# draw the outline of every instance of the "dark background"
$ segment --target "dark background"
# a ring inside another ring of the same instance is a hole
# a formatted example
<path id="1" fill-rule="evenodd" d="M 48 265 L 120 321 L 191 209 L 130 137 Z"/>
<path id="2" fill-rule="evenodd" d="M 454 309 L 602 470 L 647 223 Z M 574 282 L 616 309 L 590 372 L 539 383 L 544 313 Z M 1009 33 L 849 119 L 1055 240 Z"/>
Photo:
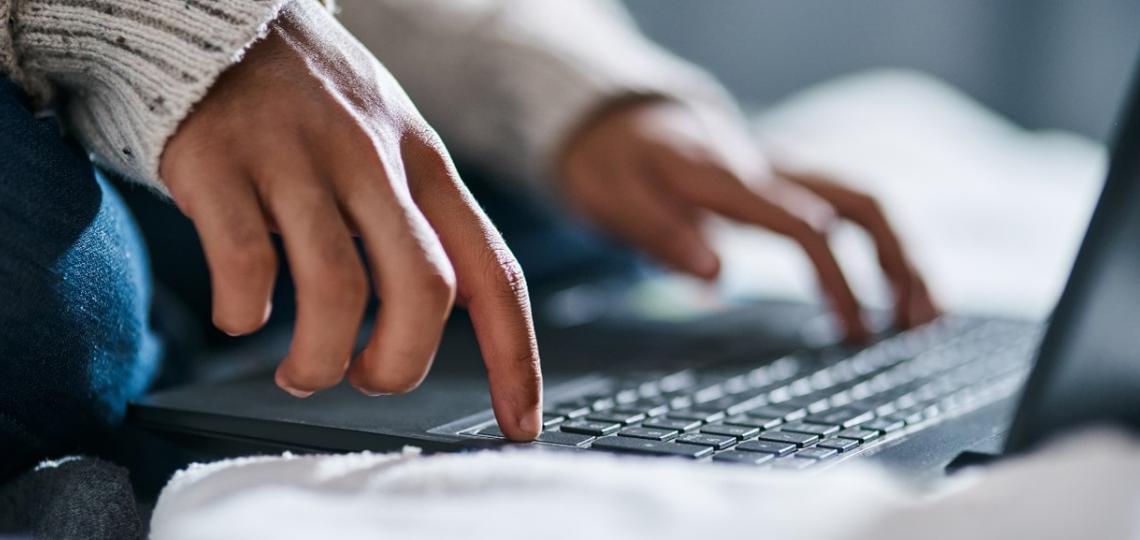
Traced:
<path id="1" fill-rule="evenodd" d="M 803 86 L 847 73 L 874 67 L 902 67 L 925 71 L 946 80 L 1027 128 L 1065 128 L 1103 140 L 1112 132 L 1112 123 L 1124 89 L 1140 54 L 1140 0 L 625 0 L 646 33 L 662 44 L 717 74 L 746 105 L 754 107 L 773 102 Z"/>

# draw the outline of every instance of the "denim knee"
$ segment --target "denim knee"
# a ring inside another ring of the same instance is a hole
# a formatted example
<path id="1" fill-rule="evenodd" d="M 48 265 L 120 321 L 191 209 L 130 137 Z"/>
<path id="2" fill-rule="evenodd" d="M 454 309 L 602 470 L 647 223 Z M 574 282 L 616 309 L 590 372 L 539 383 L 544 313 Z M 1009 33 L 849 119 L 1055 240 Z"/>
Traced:
<path id="1" fill-rule="evenodd" d="M 113 188 L 95 172 L 85 154 L 62 136 L 55 120 L 33 117 L 20 93 L 9 82 L 0 81 L 0 199 L 0 476 L 39 457 L 89 448 L 106 429 L 121 420 L 128 400 L 142 394 L 156 370 L 160 347 L 148 324 L 151 293 L 146 253 L 131 216 Z"/>

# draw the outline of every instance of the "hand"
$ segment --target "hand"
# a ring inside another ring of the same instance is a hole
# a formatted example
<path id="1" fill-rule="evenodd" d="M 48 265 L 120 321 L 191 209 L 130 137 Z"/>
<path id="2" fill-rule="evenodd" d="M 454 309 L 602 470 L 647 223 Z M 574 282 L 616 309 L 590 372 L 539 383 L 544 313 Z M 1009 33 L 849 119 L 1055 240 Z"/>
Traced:
<path id="1" fill-rule="evenodd" d="M 702 216 L 710 212 L 744 223 L 762 227 L 795 240 L 809 257 L 824 291 L 851 341 L 864 341 L 869 337 L 858 303 L 828 243 L 828 231 L 839 217 L 851 221 L 868 230 L 877 248 L 878 258 L 893 290 L 896 326 L 906 328 L 929 322 L 939 314 L 924 283 L 908 259 L 905 250 L 877 202 L 869 196 L 818 176 L 782 171 L 774 172 L 755 148 L 755 144 L 732 119 L 713 116 L 665 100 L 644 100 L 617 104 L 602 113 L 570 139 L 559 158 L 560 186 L 574 209 L 610 233 L 643 250 L 667 266 L 709 280 L 719 274 L 719 259 L 699 227 Z"/>
<path id="2" fill-rule="evenodd" d="M 526 285 L 516 260 L 462 183 L 445 148 L 389 73 L 324 11 L 296 1 L 272 26 L 268 37 L 254 45 L 241 62 L 225 73 L 170 140 L 161 161 L 161 174 L 179 208 L 195 223 L 208 259 L 212 282 L 214 324 L 234 336 L 256 331 L 267 321 L 277 262 L 269 231 L 282 234 L 291 271 L 295 277 L 298 311 L 291 347 L 275 374 L 277 384 L 299 398 L 338 384 L 347 371 L 351 383 L 365 393 L 402 393 L 416 388 L 427 374 L 454 301 L 469 308 L 489 377 L 494 409 L 503 433 L 515 440 L 533 439 L 540 431 L 541 374 Z M 361 236 L 372 280 L 382 303 L 368 346 L 354 359 L 350 358 L 369 292 L 369 280 L 351 235 Z"/>

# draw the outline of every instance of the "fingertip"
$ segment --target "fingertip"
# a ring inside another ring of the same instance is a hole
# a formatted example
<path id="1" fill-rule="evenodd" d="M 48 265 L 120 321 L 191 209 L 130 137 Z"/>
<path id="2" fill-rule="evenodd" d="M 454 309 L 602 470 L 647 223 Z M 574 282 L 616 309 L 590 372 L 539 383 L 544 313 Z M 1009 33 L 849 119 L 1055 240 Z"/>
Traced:
<path id="1" fill-rule="evenodd" d="M 699 278 L 710 281 L 716 278 L 719 274 L 721 266 L 721 261 L 715 252 L 703 247 L 694 250 L 689 259 L 688 264 L 688 271 L 692 274 Z"/>
<path id="2" fill-rule="evenodd" d="M 855 345 L 866 345 L 870 343 L 872 336 L 860 316 L 853 319 L 845 321 L 846 332 L 845 333 L 845 341 L 850 344 Z"/>
<path id="3" fill-rule="evenodd" d="M 390 356 L 386 359 L 382 356 L 392 352 L 383 350 L 374 342 L 370 342 L 347 368 L 347 377 L 350 385 L 365 395 L 372 397 L 387 395 L 402 395 L 410 393 L 419 387 L 426 378 L 434 361 L 435 350 L 425 359 L 397 358 Z"/>
<path id="4" fill-rule="evenodd" d="M 542 424 L 541 411 L 538 409 L 532 409 L 520 415 L 518 422 L 518 428 L 512 440 L 522 440 L 526 441 L 533 440 L 541 434 L 542 430 Z"/>
<path id="5" fill-rule="evenodd" d="M 275 374 L 275 382 L 277 386 L 294 397 L 296 398 L 303 399 L 313 395 L 313 391 L 300 390 L 292 386 L 283 375 L 282 368 L 279 367 Z"/>
<path id="6" fill-rule="evenodd" d="M 232 337 L 238 337 L 248 335 L 258 331 L 267 323 L 272 311 L 272 303 L 267 301 L 260 315 L 225 313 L 225 309 L 220 307 L 215 309 L 212 318 L 212 322 L 217 329 Z"/>
<path id="7" fill-rule="evenodd" d="M 537 356 L 525 361 L 526 366 L 521 372 L 516 371 L 512 377 L 507 378 L 492 376 L 491 385 L 493 408 L 503 433 L 510 439 L 516 441 L 529 441 L 535 439 L 542 431 L 543 384 Z"/>

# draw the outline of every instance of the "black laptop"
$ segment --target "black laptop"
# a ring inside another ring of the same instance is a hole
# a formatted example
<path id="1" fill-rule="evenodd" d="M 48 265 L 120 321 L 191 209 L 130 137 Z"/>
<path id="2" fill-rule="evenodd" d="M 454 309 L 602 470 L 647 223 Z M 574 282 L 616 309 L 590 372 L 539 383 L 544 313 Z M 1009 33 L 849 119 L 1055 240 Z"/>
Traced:
<path id="1" fill-rule="evenodd" d="M 545 431 L 532 446 L 573 451 L 602 451 L 738 464 L 744 467 L 817 470 L 855 458 L 875 459 L 916 474 L 939 472 L 959 454 L 1024 450 L 1055 434 L 1096 422 L 1140 427 L 1140 84 L 1137 80 L 1120 121 L 1108 178 L 1062 299 L 1048 324 L 952 314 L 921 328 L 882 337 L 872 345 L 854 350 L 813 340 L 822 313 L 816 306 L 762 301 L 671 321 L 626 314 L 595 317 L 579 324 L 547 324 L 539 317 L 546 383 Z M 387 451 L 411 444 L 433 452 L 509 446 L 494 423 L 483 373 L 469 325 L 459 316 L 449 325 L 434 370 L 420 389 L 406 396 L 366 397 L 344 385 L 300 401 L 275 388 L 271 371 L 158 392 L 131 406 L 127 417 L 133 425 L 177 438 L 182 444 L 230 451 Z M 536 302 L 587 312 L 636 283 L 580 283 Z M 270 360 L 279 357 L 271 346 L 256 353 Z"/>

